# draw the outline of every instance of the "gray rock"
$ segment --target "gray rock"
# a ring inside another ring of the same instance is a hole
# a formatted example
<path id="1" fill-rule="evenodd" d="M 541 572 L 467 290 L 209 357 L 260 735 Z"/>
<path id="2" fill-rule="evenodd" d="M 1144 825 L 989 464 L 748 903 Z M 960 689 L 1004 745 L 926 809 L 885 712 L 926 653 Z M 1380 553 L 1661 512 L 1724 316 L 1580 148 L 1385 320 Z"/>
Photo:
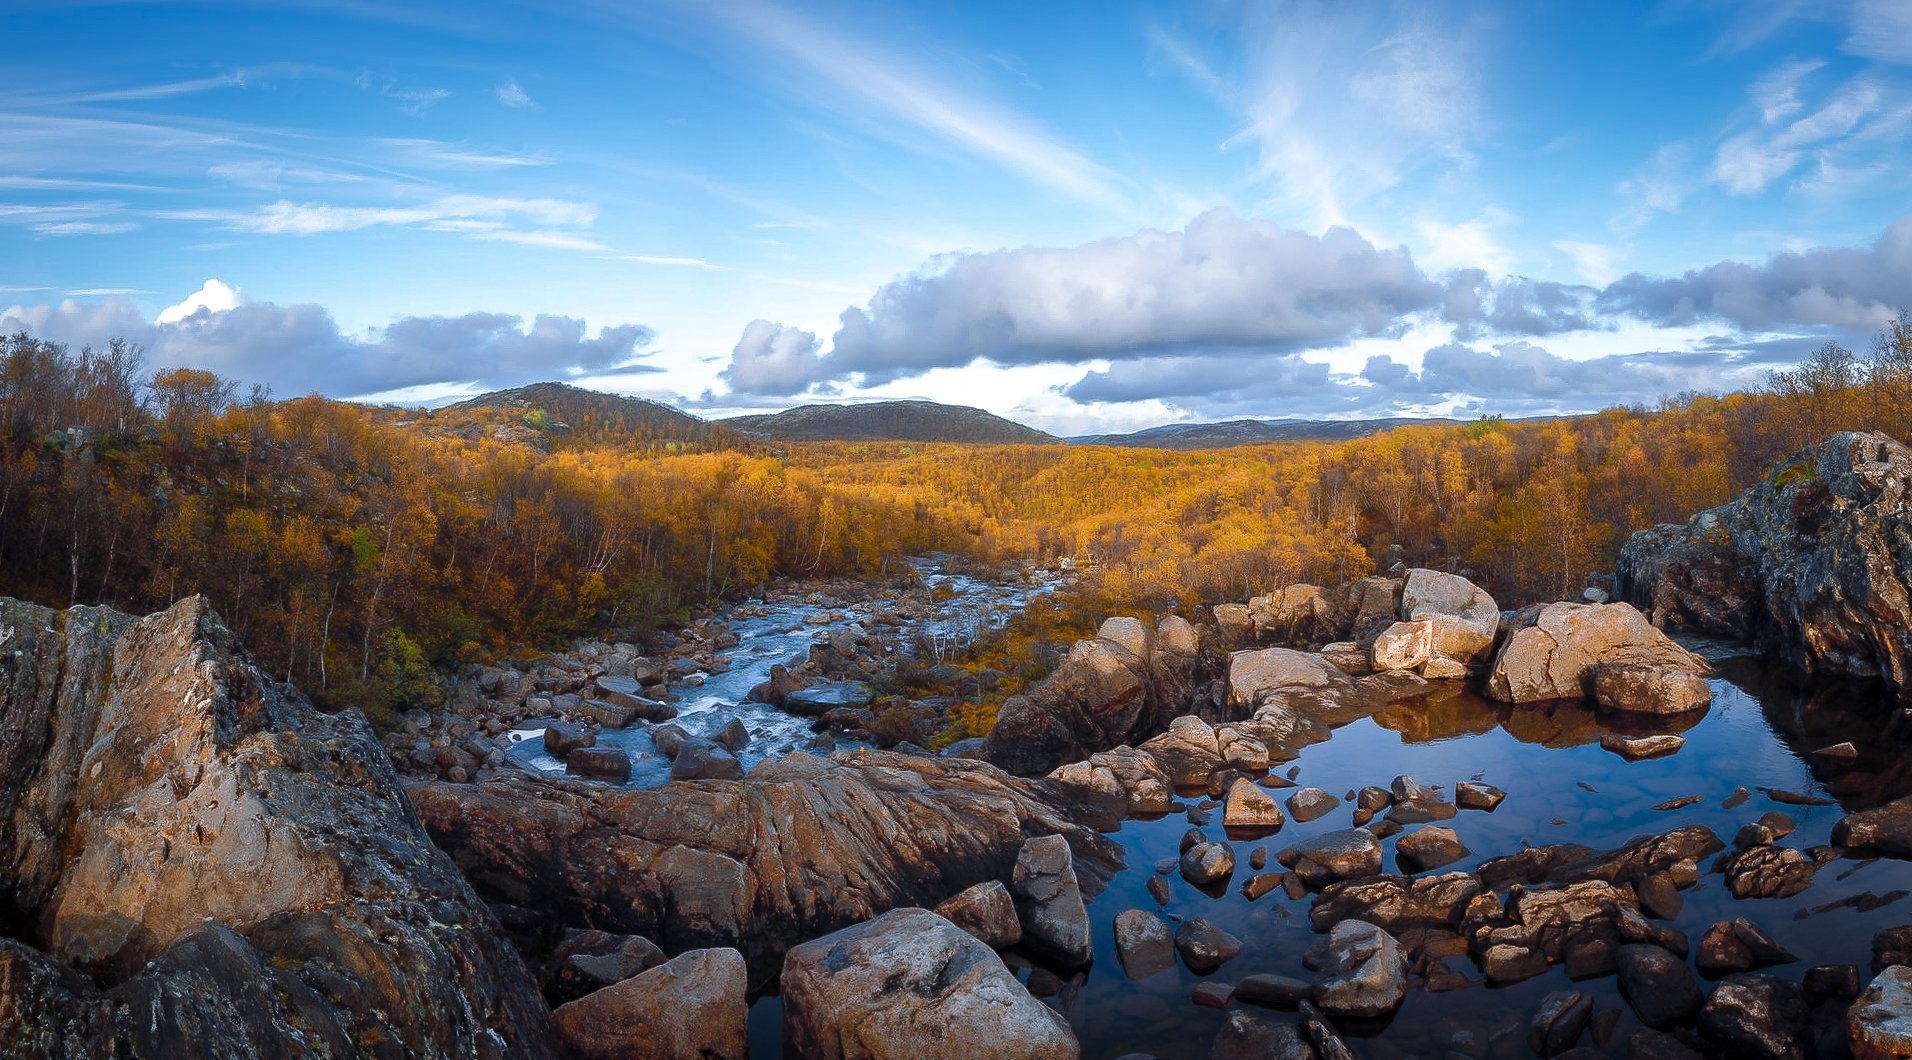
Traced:
<path id="1" fill-rule="evenodd" d="M 1317 1052 L 1295 1024 L 1276 1021 L 1238 1008 L 1228 1014 L 1226 1023 L 1210 1048 L 1209 1060 L 1316 1060 Z"/>
<path id="2" fill-rule="evenodd" d="M 1113 924 L 1118 957 L 1129 980 L 1143 979 L 1174 967 L 1176 953 L 1174 936 L 1168 925 L 1160 917 L 1139 909 L 1130 909 L 1118 914 Z"/>
<path id="3" fill-rule="evenodd" d="M 1397 852 L 1402 861 L 1415 871 L 1426 871 L 1440 868 L 1470 856 L 1470 852 L 1451 829 L 1438 826 L 1427 826 L 1402 835 L 1397 841 Z"/>
<path id="4" fill-rule="evenodd" d="M 780 705 L 788 712 L 808 716 L 820 716 L 835 708 L 859 709 L 868 707 L 875 700 L 875 691 L 869 684 L 859 681 L 843 681 L 822 683 L 786 693 Z"/>
<path id="5" fill-rule="evenodd" d="M 934 911 L 993 948 L 1001 949 L 1016 945 L 1022 939 L 1022 929 L 1013 898 L 1001 881 L 990 880 L 970 887 L 939 904 Z"/>
<path id="6" fill-rule="evenodd" d="M 1834 825 L 1831 841 L 1837 845 L 1866 849 L 1903 858 L 1912 858 L 1912 796 L 1907 796 L 1881 806 L 1847 815 Z"/>
<path id="7" fill-rule="evenodd" d="M 545 752 L 562 761 L 572 750 L 595 746 L 596 742 L 596 734 L 574 724 L 562 722 L 554 722 L 546 726 L 543 737 Z"/>
<path id="8" fill-rule="evenodd" d="M 1849 1009 L 1846 1022 L 1848 1037 L 1854 1056 L 1862 1060 L 1869 1060 L 1912 1056 L 1912 968 L 1896 965 L 1887 968 L 1874 979 Z"/>
<path id="9" fill-rule="evenodd" d="M 1462 782 L 1455 785 L 1455 801 L 1459 808 L 1492 811 L 1506 798 L 1506 793 L 1497 787 L 1481 783 L 1469 782 Z"/>
<path id="10" fill-rule="evenodd" d="M 741 751 L 750 741 L 750 734 L 740 718 L 733 718 L 710 736 L 713 741 L 733 753 Z"/>
<path id="11" fill-rule="evenodd" d="M 1286 803 L 1289 814 L 1298 823 L 1310 822 L 1323 816 L 1340 806 L 1340 800 L 1332 794 L 1315 787 L 1304 787 L 1295 791 L 1287 798 Z"/>
<path id="12" fill-rule="evenodd" d="M 1647 665 L 1617 663 L 1597 665 L 1593 670 L 1593 696 L 1598 705 L 1606 710 L 1632 714 L 1657 715 L 1677 715 L 1705 709 L 1711 704 L 1711 688 L 1702 676 L 1681 670 Z"/>
<path id="13" fill-rule="evenodd" d="M 1199 886 L 1216 884 L 1226 880 L 1234 871 L 1235 861 L 1232 850 L 1227 844 L 1203 842 L 1190 847 L 1182 856 L 1179 863 L 1181 874 L 1192 883 Z"/>
<path id="14" fill-rule="evenodd" d="M 1592 1017 L 1593 999 L 1577 990 L 1558 990 L 1546 994 L 1529 1025 L 1528 1046 L 1541 1057 L 1555 1057 L 1572 1049 Z"/>
<path id="15" fill-rule="evenodd" d="M 1346 920 L 1334 926 L 1325 942 L 1325 959 L 1313 986 L 1313 1002 L 1329 1015 L 1369 1018 L 1385 1015 L 1399 1006 L 1406 990 L 1407 958 L 1397 939 L 1379 927 L 1361 920 Z"/>
<path id="16" fill-rule="evenodd" d="M 1068 841 L 1061 834 L 1032 838 L 1024 842 L 1017 856 L 1010 888 L 1023 924 L 1023 944 L 1039 955 L 1068 969 L 1088 963 L 1092 953 L 1089 919 L 1080 889 Z"/>
<path id="17" fill-rule="evenodd" d="M 1588 696 L 1594 671 L 1597 666 L 1626 663 L 1697 674 L 1709 673 L 1709 665 L 1653 627 L 1639 611 L 1624 603 L 1601 605 L 1554 603 L 1524 611 L 1509 621 L 1509 631 L 1495 657 L 1484 692 L 1489 698 L 1518 703 Z"/>
<path id="18" fill-rule="evenodd" d="M 1016 1054 L 1035 1060 L 1076 1060 L 1081 1050 L 1065 1019 L 1024 990 L 994 951 L 963 930 L 927 910 L 903 908 L 793 948 L 785 957 L 781 980 L 786 1048 L 794 1055 L 821 1060 L 845 1060 L 862 1057 L 907 1057 L 916 1060 L 974 1060 L 984 1043 L 1015 1043 Z"/>
<path id="19" fill-rule="evenodd" d="M 1240 940 L 1205 918 L 1195 917 L 1183 921 L 1174 934 L 1174 946 L 1189 969 L 1201 975 L 1211 972 L 1239 954 L 1243 945 Z"/>
<path id="20" fill-rule="evenodd" d="M 1276 856 L 1279 864 L 1291 869 L 1311 886 L 1320 887 L 1336 881 L 1356 879 L 1379 874 L 1382 868 L 1382 850 L 1373 833 L 1365 829 L 1346 829 L 1321 834 L 1279 851 Z"/>
<path id="21" fill-rule="evenodd" d="M 631 760 L 626 752 L 619 748 L 591 746 L 574 749 L 565 759 L 566 773 L 620 784 L 629 781 L 632 765 Z"/>
<path id="22" fill-rule="evenodd" d="M 744 771 L 740 762 L 729 750 L 713 741 L 698 737 L 692 737 L 682 741 L 672 761 L 671 777 L 672 781 L 706 780 L 710 779 L 727 780 L 743 779 Z"/>
<path id="23" fill-rule="evenodd" d="M 1663 734 L 1639 737 L 1631 737 L 1608 733 L 1600 738 L 1600 747 L 1632 761 L 1662 757 L 1676 753 L 1683 747 L 1685 741 L 1683 737 L 1671 734 Z"/>

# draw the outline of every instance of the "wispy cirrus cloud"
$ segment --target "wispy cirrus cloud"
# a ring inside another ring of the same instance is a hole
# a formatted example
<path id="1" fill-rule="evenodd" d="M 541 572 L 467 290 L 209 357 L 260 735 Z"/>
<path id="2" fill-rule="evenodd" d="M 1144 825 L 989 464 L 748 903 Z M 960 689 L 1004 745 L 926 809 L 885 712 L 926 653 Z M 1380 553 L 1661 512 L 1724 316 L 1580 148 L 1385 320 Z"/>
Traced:
<path id="1" fill-rule="evenodd" d="M 495 94 L 500 103 L 510 108 L 528 110 L 537 109 L 538 105 L 523 89 L 515 77 L 508 79 L 504 84 L 497 87 Z"/>
<path id="2" fill-rule="evenodd" d="M 211 221 L 235 230 L 272 235 L 309 235 L 353 231 L 384 226 L 407 227 L 433 227 L 442 231 L 492 232 L 516 223 L 550 227 L 588 227 L 598 216 L 595 204 L 553 199 L 524 199 L 455 194 L 420 204 L 393 206 L 355 206 L 318 202 L 277 201 L 249 210 L 196 209 L 161 212 L 161 216 L 179 220 Z"/>
<path id="3" fill-rule="evenodd" d="M 1081 201 L 1116 210 L 1128 202 L 1122 178 L 1014 110 L 963 92 L 926 71 L 881 56 L 894 51 L 826 29 L 792 10 L 760 0 L 742 0 L 710 8 L 729 30 L 763 50 L 798 64 L 807 77 L 827 83 L 841 100 L 852 101 L 860 112 L 880 114 L 931 134 L 943 142 Z"/>

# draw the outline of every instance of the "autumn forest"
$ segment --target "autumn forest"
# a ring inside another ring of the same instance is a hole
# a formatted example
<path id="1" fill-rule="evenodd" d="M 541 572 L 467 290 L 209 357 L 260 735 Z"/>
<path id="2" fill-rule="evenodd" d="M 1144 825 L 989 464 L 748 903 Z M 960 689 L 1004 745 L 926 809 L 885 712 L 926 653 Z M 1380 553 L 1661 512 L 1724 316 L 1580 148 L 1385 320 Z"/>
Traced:
<path id="1" fill-rule="evenodd" d="M 754 442 L 718 427 L 516 405 L 404 411 L 306 396 L 282 401 L 197 370 L 145 371 L 134 347 L 74 351 L 18 334 L 0 345 L 0 592 L 55 605 L 104 604 L 140 613 L 203 592 L 263 659 L 321 700 L 382 710 L 404 702 L 432 671 L 604 630 L 651 627 L 782 577 L 879 574 L 905 556 L 941 550 L 980 560 L 1074 560 L 1084 607 L 1103 613 L 1237 599 L 1296 581 L 1334 582 L 1403 563 L 1469 572 L 1506 605 L 1577 595 L 1592 574 L 1607 569 L 1628 533 L 1727 501 L 1796 449 L 1837 429 L 1865 429 L 1912 437 L 1912 319 L 1902 316 L 1859 353 L 1830 345 L 1752 393 L 1688 394 L 1586 416 L 1514 422 L 1488 418 L 1458 426 L 1406 426 L 1346 443 L 1301 442 L 1190 452 L 1075 446 Z"/>

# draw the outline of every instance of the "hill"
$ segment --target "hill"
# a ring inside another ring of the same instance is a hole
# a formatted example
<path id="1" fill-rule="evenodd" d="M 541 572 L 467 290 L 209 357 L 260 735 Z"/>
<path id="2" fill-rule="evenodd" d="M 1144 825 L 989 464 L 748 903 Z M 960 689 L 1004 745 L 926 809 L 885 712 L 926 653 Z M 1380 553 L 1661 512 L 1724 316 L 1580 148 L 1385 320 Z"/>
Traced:
<path id="1" fill-rule="evenodd" d="M 1064 439 L 1071 444 L 1188 450 L 1229 447 L 1287 441 L 1343 441 L 1366 437 L 1400 426 L 1417 425 L 1451 425 L 1460 421 L 1441 418 L 1388 418 L 1360 420 L 1265 420 L 1243 419 L 1210 423 L 1186 423 L 1170 424 L 1129 433 L 1077 436 Z"/>
<path id="2" fill-rule="evenodd" d="M 536 432 L 549 441 L 541 447 L 592 444 L 711 448 L 731 446 L 742 441 L 733 431 L 659 402 L 599 392 L 556 382 L 542 382 L 520 387 L 486 393 L 440 409 L 433 418 L 441 428 L 457 421 L 462 414 L 514 436 Z"/>
<path id="3" fill-rule="evenodd" d="M 748 436 L 780 441 L 878 441 L 947 442 L 985 444 L 1058 444 L 1056 437 L 975 408 L 916 400 L 837 405 L 805 405 L 774 414 L 742 416 L 717 422 Z"/>

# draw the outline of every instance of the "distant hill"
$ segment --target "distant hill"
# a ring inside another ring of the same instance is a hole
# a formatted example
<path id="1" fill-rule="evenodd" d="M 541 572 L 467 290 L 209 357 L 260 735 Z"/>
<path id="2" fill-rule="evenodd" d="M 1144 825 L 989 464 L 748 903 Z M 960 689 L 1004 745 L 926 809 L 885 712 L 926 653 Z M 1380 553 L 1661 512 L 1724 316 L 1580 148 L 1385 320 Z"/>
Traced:
<path id="1" fill-rule="evenodd" d="M 462 413 L 489 420 L 502 411 L 517 421 L 509 425 L 514 432 L 535 431 L 544 435 L 553 446 L 575 443 L 649 445 L 674 443 L 699 447 L 721 447 L 743 441 L 733 431 L 658 402 L 593 391 L 556 382 L 544 382 L 486 393 L 440 409 L 435 417 L 442 420 Z"/>
<path id="2" fill-rule="evenodd" d="M 918 400 L 836 405 L 805 405 L 774 414 L 742 416 L 716 422 L 748 436 L 779 441 L 896 441 L 989 444 L 1058 444 L 1058 438 L 979 409 Z"/>
<path id="3" fill-rule="evenodd" d="M 1341 441 L 1367 436 L 1401 426 L 1422 425 L 1451 425 L 1462 421 L 1443 418 L 1388 418 L 1360 420 L 1264 420 L 1242 419 L 1212 423 L 1191 423 L 1171 424 L 1124 434 L 1075 436 L 1066 439 L 1070 444 L 1173 449 L 1204 449 L 1300 440 Z"/>

